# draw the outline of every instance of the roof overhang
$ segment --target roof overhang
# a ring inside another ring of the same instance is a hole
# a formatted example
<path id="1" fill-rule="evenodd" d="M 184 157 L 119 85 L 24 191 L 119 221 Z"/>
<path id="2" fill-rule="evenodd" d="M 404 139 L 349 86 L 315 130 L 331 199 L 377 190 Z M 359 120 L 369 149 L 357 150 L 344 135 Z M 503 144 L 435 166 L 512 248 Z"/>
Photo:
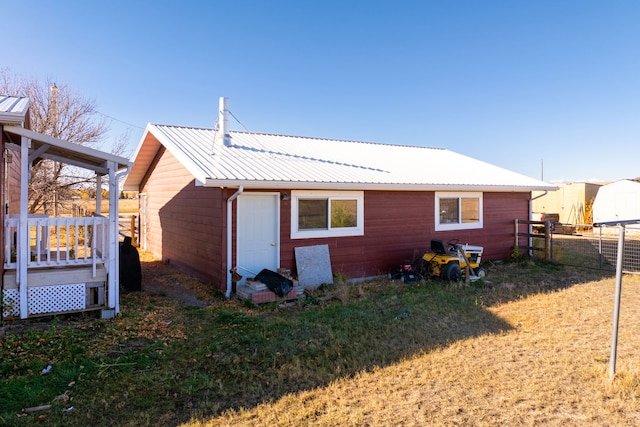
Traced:
<path id="1" fill-rule="evenodd" d="M 0 96 L 0 124 L 7 125 L 22 125 L 26 119 L 29 106 L 29 99 L 25 97 L 7 96 Z"/>
<path id="2" fill-rule="evenodd" d="M 326 172 L 321 179 L 314 179 L 313 173 L 307 177 L 304 173 L 292 174 L 292 179 L 284 179 L 280 176 L 274 179 L 259 179 L 258 175 L 265 176 L 269 173 L 260 173 L 252 174 L 245 171 L 224 174 L 245 158 L 239 155 L 233 158 L 236 163 L 224 161 L 229 147 L 219 150 L 219 155 L 203 156 L 204 151 L 205 137 L 201 133 L 206 130 L 189 128 L 183 132 L 178 132 L 171 126 L 156 125 L 149 123 L 139 143 L 133 158 L 135 162 L 124 183 L 124 191 L 139 191 L 153 166 L 163 152 L 163 147 L 179 161 L 193 177 L 198 186 L 222 188 L 267 189 L 277 190 L 294 189 L 345 190 L 406 191 L 442 191 L 524 192 L 557 190 L 558 186 L 531 179 L 511 181 L 507 179 L 497 180 L 447 182 L 439 180 L 431 183 L 429 177 L 421 181 L 412 181 L 415 177 L 402 175 L 399 181 L 392 182 L 381 176 L 374 177 L 371 181 L 366 181 L 366 177 L 358 181 L 349 181 L 350 176 L 342 176 L 345 181 L 326 181 Z M 248 155 L 262 150 L 249 147 L 234 147 L 238 149 L 245 148 Z M 210 132 L 206 137 L 213 137 L 214 133 Z M 281 145 L 277 150 L 284 150 Z M 270 138 L 274 135 L 264 135 Z M 264 152 L 271 156 L 270 152 Z M 249 160 L 258 161 L 254 158 Z"/>
<path id="3" fill-rule="evenodd" d="M 34 160 L 40 158 L 52 160 L 91 170 L 101 175 L 106 175 L 109 171 L 109 163 L 114 162 L 117 170 L 129 168 L 132 164 L 126 158 L 108 153 L 78 144 L 58 139 L 29 130 L 18 126 L 5 126 L 4 131 L 8 136 L 7 146 L 11 149 L 11 145 L 15 149 L 22 144 L 22 138 L 16 138 L 11 136 L 13 135 L 30 139 L 31 143 L 30 149 Z"/>
<path id="4" fill-rule="evenodd" d="M 217 187 L 236 188 L 242 186 L 245 190 L 250 189 L 289 189 L 340 190 L 364 190 L 387 191 L 449 191 L 460 192 L 464 191 L 475 192 L 520 192 L 543 191 L 553 191 L 558 190 L 558 186 L 534 186 L 528 187 L 503 185 L 505 186 L 475 185 L 430 184 L 400 184 L 366 183 L 326 182 L 303 182 L 281 181 L 249 181 L 227 180 L 207 179 L 201 185 L 205 187 Z"/>
<path id="5" fill-rule="evenodd" d="M 149 123 L 146 128 L 140 141 L 132 158 L 136 160 L 125 180 L 123 187 L 124 191 L 138 191 L 142 181 L 162 145 L 158 138 L 152 133 L 153 125 Z"/>

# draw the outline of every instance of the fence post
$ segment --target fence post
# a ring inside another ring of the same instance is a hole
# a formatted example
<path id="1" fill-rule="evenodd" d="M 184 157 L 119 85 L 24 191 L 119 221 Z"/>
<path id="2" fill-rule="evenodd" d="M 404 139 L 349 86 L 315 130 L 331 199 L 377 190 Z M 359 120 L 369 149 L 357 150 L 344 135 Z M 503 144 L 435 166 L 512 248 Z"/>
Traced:
<path id="1" fill-rule="evenodd" d="M 545 221 L 544 223 L 545 237 L 545 260 L 547 261 L 551 261 L 552 257 L 551 238 L 551 225 L 550 221 Z"/>
<path id="2" fill-rule="evenodd" d="M 599 268 L 602 269 L 603 267 L 603 256 L 602 237 L 602 227 L 599 227 L 599 235 L 598 250 Z"/>
<path id="3" fill-rule="evenodd" d="M 133 246 L 137 246 L 136 235 L 136 216 L 131 214 L 130 219 L 130 233 L 132 241 Z"/>
<path id="4" fill-rule="evenodd" d="M 616 280 L 614 302 L 614 307 L 612 331 L 611 346 L 610 363 L 609 376 L 611 381 L 615 377 L 617 352 L 618 331 L 622 282 L 622 271 L 624 254 L 625 224 L 619 224 L 619 233 L 616 268 Z"/>

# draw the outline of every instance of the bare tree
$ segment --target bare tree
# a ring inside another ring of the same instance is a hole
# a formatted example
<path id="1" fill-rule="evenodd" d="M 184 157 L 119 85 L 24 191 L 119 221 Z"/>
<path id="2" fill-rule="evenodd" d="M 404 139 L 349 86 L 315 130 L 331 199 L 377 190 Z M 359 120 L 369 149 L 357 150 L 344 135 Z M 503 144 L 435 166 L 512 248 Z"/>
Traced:
<path id="1" fill-rule="evenodd" d="M 0 70 L 0 93 L 28 97 L 30 101 L 29 113 L 31 129 L 36 132 L 74 143 L 96 148 L 109 130 L 104 118 L 98 118 L 95 101 L 74 92 L 65 84 L 58 84 L 48 77 L 43 83 L 33 78 L 11 77 L 7 68 Z M 82 170 L 63 163 L 42 159 L 32 167 L 29 183 L 29 213 L 57 206 L 60 200 L 69 200 L 73 190 L 95 179 Z"/>

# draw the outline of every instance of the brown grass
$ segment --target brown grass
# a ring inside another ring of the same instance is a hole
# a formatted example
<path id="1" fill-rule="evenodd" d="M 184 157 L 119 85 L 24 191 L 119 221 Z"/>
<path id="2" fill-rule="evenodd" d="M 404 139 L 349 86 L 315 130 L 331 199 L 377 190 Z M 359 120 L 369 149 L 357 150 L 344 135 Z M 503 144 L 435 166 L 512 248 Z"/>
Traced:
<path id="1" fill-rule="evenodd" d="M 118 210 L 120 214 L 127 213 L 138 213 L 139 201 L 138 199 L 119 199 L 118 204 L 119 209 Z M 92 212 L 96 211 L 96 199 L 88 199 L 86 200 L 79 200 L 71 202 L 72 201 L 65 202 L 64 205 L 69 207 L 74 204 Z M 104 215 L 109 212 L 109 204 L 108 199 L 102 199 L 101 206 L 101 211 Z"/>
<path id="2" fill-rule="evenodd" d="M 0 425 L 44 425 L 35 416 L 20 414 L 20 408 L 52 403 L 46 425 L 325 426 L 560 426 L 640 426 L 640 349 L 637 344 L 640 315 L 635 308 L 640 297 L 640 276 L 624 276 L 617 374 L 613 382 L 608 376 L 614 280 L 592 271 L 530 262 L 497 264 L 489 268 L 490 285 L 468 287 L 431 282 L 408 286 L 395 280 L 346 286 L 341 283 L 295 305 L 266 304 L 259 307 L 234 299 L 224 299 L 211 285 L 194 279 L 140 251 L 143 268 L 143 292 L 122 294 L 120 316 L 109 321 L 81 317 L 52 323 L 42 322 L 6 326 L 0 339 Z M 51 400 L 64 393 L 74 400 L 63 404 Z M 37 374 L 48 363 L 55 368 L 47 377 Z M 75 408 L 71 413 L 61 411 L 71 405 Z M 408 307 L 410 315 L 401 316 Z"/>
<path id="3" fill-rule="evenodd" d="M 476 426 L 529 425 L 640 425 L 640 348 L 637 344 L 640 316 L 635 307 L 640 299 L 640 276 L 624 277 L 623 303 L 620 320 L 617 376 L 611 383 L 608 376 L 613 303 L 614 280 L 610 279 L 581 284 L 556 292 L 542 294 L 488 308 L 489 312 L 508 323 L 512 328 L 500 333 L 465 339 L 369 372 L 361 372 L 351 378 L 341 378 L 324 387 L 286 395 L 275 401 L 227 413 L 211 420 L 186 423 L 191 426 L 234 425 L 279 426 L 315 425 L 376 426 L 472 425 Z"/>

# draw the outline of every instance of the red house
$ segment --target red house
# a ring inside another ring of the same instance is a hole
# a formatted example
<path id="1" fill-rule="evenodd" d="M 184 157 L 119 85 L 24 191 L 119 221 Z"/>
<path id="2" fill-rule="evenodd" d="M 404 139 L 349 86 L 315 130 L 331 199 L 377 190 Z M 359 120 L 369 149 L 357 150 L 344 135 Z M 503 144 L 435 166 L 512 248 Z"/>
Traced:
<path id="1" fill-rule="evenodd" d="M 391 145 L 234 131 L 229 130 L 228 100 L 221 97 L 218 127 L 211 129 L 148 124 L 134 157 L 134 165 L 126 179 L 124 189 L 140 193 L 141 246 L 180 269 L 212 282 L 229 296 L 233 290 L 231 268 L 239 266 L 248 271 L 283 268 L 296 272 L 296 247 L 328 245 L 331 271 L 355 280 L 384 275 L 399 264 L 424 252 L 432 238 L 454 239 L 485 247 L 484 259 L 502 259 L 509 256 L 514 246 L 514 220 L 530 218 L 531 191 L 555 189 L 552 185 L 447 150 L 406 145 Z"/>

